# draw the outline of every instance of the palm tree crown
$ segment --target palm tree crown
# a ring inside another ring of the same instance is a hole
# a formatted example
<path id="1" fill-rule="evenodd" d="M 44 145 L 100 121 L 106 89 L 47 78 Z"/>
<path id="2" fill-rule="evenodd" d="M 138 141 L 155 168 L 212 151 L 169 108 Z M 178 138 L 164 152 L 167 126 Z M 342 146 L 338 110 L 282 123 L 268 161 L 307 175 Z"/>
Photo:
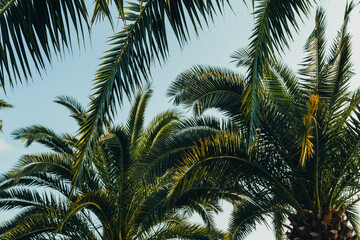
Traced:
<path id="1" fill-rule="evenodd" d="M 307 56 L 298 75 L 283 63 L 274 62 L 263 70 L 259 102 L 259 124 L 256 129 L 257 135 L 254 142 L 250 142 L 248 125 L 251 120 L 242 110 L 248 95 L 249 80 L 235 73 L 217 68 L 198 66 L 181 74 L 171 86 L 169 92 L 176 104 L 182 104 L 193 109 L 198 114 L 209 108 L 217 108 L 239 127 L 230 129 L 214 138 L 203 139 L 185 158 L 184 163 L 179 167 L 178 178 L 171 192 L 176 196 L 200 181 L 215 181 L 222 190 L 220 194 L 227 192 L 243 196 L 243 200 L 235 202 L 229 232 L 234 239 L 243 239 L 260 222 L 266 221 L 266 216 L 270 216 L 273 221 L 277 239 L 284 239 L 284 226 L 287 216 L 290 223 L 287 234 L 288 239 L 356 239 L 360 229 L 355 205 L 360 199 L 359 171 L 360 91 L 349 92 L 349 82 L 352 76 L 350 34 L 346 32 L 349 15 L 355 5 L 351 2 L 346 8 L 343 25 L 327 55 L 324 36 L 325 28 L 325 15 L 322 9 L 317 10 L 314 30 L 306 42 L 305 49 Z M 249 51 L 241 50 L 234 55 L 240 65 L 247 65 L 251 63 L 248 59 Z"/>
<path id="2" fill-rule="evenodd" d="M 85 169 L 87 178 L 76 186 L 71 185 L 76 151 L 76 138 L 68 134 L 58 135 L 43 126 L 34 126 L 17 130 L 13 136 L 23 140 L 27 145 L 38 142 L 50 148 L 54 152 L 23 156 L 17 167 L 3 178 L 0 184 L 0 209 L 20 208 L 21 212 L 11 220 L 0 225 L 0 235 L 2 239 L 47 239 L 55 234 L 66 239 L 169 239 L 179 237 L 183 239 L 198 239 L 221 238 L 222 234 L 212 227 L 211 212 L 218 211 L 217 202 L 185 200 L 179 201 L 172 205 L 165 203 L 171 182 L 167 170 L 157 169 L 160 178 L 155 178 L 154 171 L 161 160 L 155 158 L 159 156 L 157 150 L 179 125 L 179 114 L 175 111 L 167 111 L 159 115 L 145 129 L 144 124 L 144 112 L 151 93 L 151 89 L 145 88 L 136 95 L 128 120 L 124 125 L 109 127 L 107 133 L 103 134 L 92 154 L 92 165 Z M 73 116 L 80 124 L 85 120 L 86 112 L 74 99 L 67 97 L 59 97 L 57 101 L 71 110 Z M 197 224 L 191 224 L 186 220 L 190 213 L 195 211 L 208 218 L 208 227 Z M 42 194 L 38 187 L 48 189 Z"/>

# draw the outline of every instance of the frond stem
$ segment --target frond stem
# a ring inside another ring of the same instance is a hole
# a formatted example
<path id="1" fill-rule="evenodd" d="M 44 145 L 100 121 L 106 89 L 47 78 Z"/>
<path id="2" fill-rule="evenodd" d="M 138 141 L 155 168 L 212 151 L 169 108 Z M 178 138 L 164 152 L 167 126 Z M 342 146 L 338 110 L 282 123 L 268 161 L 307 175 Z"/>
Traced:
<path id="1" fill-rule="evenodd" d="M 0 16 L 2 16 L 7 10 L 8 9 L 13 5 L 16 0 L 10 0 L 0 11 Z"/>

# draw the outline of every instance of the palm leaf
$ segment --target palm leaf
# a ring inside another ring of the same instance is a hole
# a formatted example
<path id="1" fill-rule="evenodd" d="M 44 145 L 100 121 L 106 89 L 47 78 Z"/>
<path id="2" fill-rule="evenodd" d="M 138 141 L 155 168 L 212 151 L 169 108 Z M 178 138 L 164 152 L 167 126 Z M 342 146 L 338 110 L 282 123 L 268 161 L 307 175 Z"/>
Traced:
<path id="1" fill-rule="evenodd" d="M 329 73 L 326 80 L 329 82 L 330 93 L 328 99 L 332 110 L 328 113 L 332 116 L 330 121 L 333 122 L 337 118 L 342 117 L 337 113 L 344 105 L 347 100 L 348 96 L 347 92 L 348 92 L 351 77 L 355 74 L 352 71 L 353 65 L 351 61 L 352 52 L 351 43 L 351 35 L 347 31 L 347 27 L 349 20 L 350 14 L 355 6 L 354 2 L 347 4 L 344 18 L 344 22 L 330 50 L 331 54 L 329 64 Z"/>
<path id="2" fill-rule="evenodd" d="M 135 149 L 138 139 L 138 138 L 141 133 L 143 129 L 145 110 L 149 100 L 152 94 L 152 90 L 151 90 L 148 85 L 139 91 L 135 98 L 135 100 L 131 107 L 129 117 L 126 126 L 127 126 L 128 134 L 131 138 L 131 147 Z"/>
<path id="3" fill-rule="evenodd" d="M 196 66 L 182 73 L 173 81 L 168 90 L 167 95 L 173 98 L 174 104 L 179 105 L 183 105 L 188 108 L 192 108 L 194 115 L 198 116 L 202 114 L 205 110 L 213 108 L 221 110 L 225 115 L 230 116 L 234 119 L 239 114 L 242 103 L 242 96 L 245 90 L 245 81 L 244 77 L 229 70 L 208 66 Z"/>
<path id="4" fill-rule="evenodd" d="M 261 81 L 264 71 L 267 67 L 269 62 L 273 58 L 276 51 L 280 52 L 284 49 L 284 45 L 288 47 L 288 38 L 291 37 L 291 27 L 298 29 L 298 24 L 294 19 L 302 13 L 307 14 L 311 5 L 311 0 L 291 0 L 287 1 L 277 0 L 262 0 L 257 2 L 254 13 L 255 17 L 255 25 L 248 49 L 250 61 L 247 78 L 248 82 L 247 90 L 245 94 L 244 105 L 246 111 L 249 117 L 249 143 L 248 150 L 251 147 L 259 120 L 258 114 L 259 108 L 259 100 L 262 87 Z"/>
<path id="5" fill-rule="evenodd" d="M 25 142 L 25 144 L 28 148 L 32 143 L 37 142 L 38 142 L 51 149 L 55 151 L 60 153 L 73 154 L 73 150 L 71 145 L 69 146 L 68 142 L 64 141 L 64 139 L 51 130 L 43 126 L 38 126 L 34 125 L 34 126 L 24 128 L 16 129 L 12 134 L 15 138 L 16 139 L 20 139 Z"/>
<path id="6" fill-rule="evenodd" d="M 54 1 L 32 0 L 1 0 L 0 5 L 0 81 L 3 86 L 9 85 L 13 87 L 15 83 L 24 81 L 32 77 L 33 71 L 33 67 L 41 74 L 40 70 L 45 68 L 46 63 L 51 61 L 52 54 L 60 55 L 66 49 L 71 49 L 72 42 L 71 41 L 73 35 L 77 36 L 79 42 L 79 38 L 84 36 L 84 27 L 87 28 L 87 12 L 84 0 L 58 0 Z"/>
<path id="7" fill-rule="evenodd" d="M 55 100 L 55 102 L 66 107 L 70 111 L 71 115 L 69 116 L 73 117 L 78 123 L 80 127 L 82 123 L 86 118 L 86 110 L 75 98 L 67 96 L 57 96 Z"/>
<path id="8" fill-rule="evenodd" d="M 316 13 L 315 23 L 315 27 L 313 31 L 309 37 L 305 45 L 305 50 L 308 54 L 302 63 L 303 67 L 299 72 L 304 76 L 305 84 L 304 88 L 311 92 L 308 93 L 308 95 L 313 94 L 317 94 L 326 96 L 327 89 L 324 83 L 325 78 L 324 74 L 325 70 L 325 58 L 326 42 L 325 37 L 326 21 L 324 9 L 319 8 Z"/>
<path id="9" fill-rule="evenodd" d="M 234 209 L 230 216 L 229 233 L 232 239 L 241 240 L 243 239 L 256 229 L 256 224 L 267 224 L 265 217 L 273 213 L 274 209 L 272 209 L 268 206 L 263 206 L 247 200 L 240 203 L 235 205 Z"/>

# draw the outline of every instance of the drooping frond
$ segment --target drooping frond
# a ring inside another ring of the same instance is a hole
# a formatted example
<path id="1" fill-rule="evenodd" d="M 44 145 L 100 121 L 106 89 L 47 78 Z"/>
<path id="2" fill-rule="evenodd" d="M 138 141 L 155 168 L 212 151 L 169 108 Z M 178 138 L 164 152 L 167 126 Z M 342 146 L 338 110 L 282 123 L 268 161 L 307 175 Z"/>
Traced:
<path id="1" fill-rule="evenodd" d="M 232 239 L 240 240 L 244 239 L 251 233 L 255 230 L 258 224 L 267 224 L 266 217 L 271 216 L 274 210 L 269 205 L 265 206 L 246 200 L 234 206 L 234 210 L 231 214 L 230 218 L 229 229 L 229 233 Z"/>
<path id="2" fill-rule="evenodd" d="M 282 52 L 284 46 L 288 46 L 288 40 L 292 35 L 291 28 L 298 29 L 298 23 L 294 19 L 302 14 L 307 14 L 313 1 L 293 0 L 286 1 L 278 0 L 262 0 L 257 2 L 254 13 L 255 19 L 255 25 L 251 38 L 251 42 L 248 48 L 250 65 L 248 69 L 247 80 L 247 89 L 245 95 L 243 107 L 246 111 L 249 118 L 249 144 L 248 148 L 250 148 L 254 138 L 257 126 L 259 122 L 259 100 L 262 90 L 262 85 L 261 80 L 263 76 L 264 70 L 266 70 L 271 59 L 273 59 L 276 52 Z"/>
<path id="3" fill-rule="evenodd" d="M 70 181 L 72 176 L 71 171 L 73 165 L 72 160 L 60 154 L 48 153 L 43 154 L 29 155 L 25 155 L 21 157 L 18 163 L 15 168 L 10 171 L 6 176 L 8 178 L 15 178 L 16 182 L 22 177 L 31 175 L 38 176 L 35 174 L 40 174 L 45 172 L 49 174 L 55 174 L 58 178 L 62 178 L 65 181 Z"/>
<path id="4" fill-rule="evenodd" d="M 202 181 L 219 182 L 230 180 L 244 182 L 244 186 L 247 186 L 246 181 L 253 186 L 245 187 L 247 194 L 253 194 L 257 201 L 268 201 L 266 191 L 272 191 L 272 189 L 279 189 L 278 195 L 280 194 L 297 209 L 301 209 L 297 200 L 288 185 L 287 181 L 281 181 L 281 176 L 273 173 L 272 164 L 264 161 L 270 157 L 264 153 L 266 157 L 264 159 L 260 156 L 252 160 L 254 157 L 247 154 L 247 146 L 246 137 L 240 133 L 235 131 L 218 134 L 214 137 L 202 140 L 190 151 L 184 156 L 182 162 L 177 168 L 177 172 L 175 178 L 175 183 L 172 187 L 170 194 L 170 198 L 175 198 L 193 187 L 197 183 Z M 261 194 L 257 193 L 253 183 L 260 178 L 263 180 L 260 184 L 263 190 Z M 271 147 L 264 144 L 263 148 Z"/>
<path id="5" fill-rule="evenodd" d="M 245 90 L 245 82 L 244 77 L 229 70 L 215 67 L 201 66 L 196 66 L 180 74 L 173 83 L 169 87 L 167 95 L 173 98 L 174 104 L 179 105 L 183 105 L 188 108 L 191 108 L 196 116 L 201 115 L 206 110 L 212 108 L 219 109 L 227 115 L 233 117 L 239 113 L 242 105 L 242 96 Z"/>
<path id="6" fill-rule="evenodd" d="M 0 43 L 0 81 L 6 88 L 9 84 L 12 88 L 17 82 L 22 82 L 32 77 L 34 67 L 40 73 L 44 69 L 47 62 L 52 62 L 52 55 L 56 54 L 61 56 L 64 50 L 71 48 L 73 37 L 76 36 L 79 43 L 84 34 L 84 28 L 87 28 L 87 12 L 85 4 L 83 0 L 18 0 L 2 0 L 0 3 L 0 34 L 1 38 Z"/>
<path id="7" fill-rule="evenodd" d="M 55 102 L 66 107 L 70 112 L 71 113 L 70 116 L 74 118 L 81 127 L 82 122 L 86 119 L 86 110 L 75 98 L 68 96 L 57 96 L 55 100 Z"/>
<path id="8" fill-rule="evenodd" d="M 54 201 L 48 208 L 38 209 L 29 208 L 21 214 L 16 217 L 13 221 L 5 222 L 0 228 L 0 235 L 1 239 L 7 240 L 18 239 L 39 240 L 53 239 L 56 233 L 56 230 L 61 222 L 61 220 L 65 215 L 67 211 L 66 206 L 56 205 Z M 73 216 L 63 228 L 61 232 L 56 235 L 62 239 L 76 239 L 93 240 L 98 239 L 87 222 L 86 223 L 86 218 L 79 216 Z"/>
<path id="9" fill-rule="evenodd" d="M 99 19 L 101 20 L 106 17 L 110 22 L 113 26 L 111 11 L 110 9 L 112 2 L 111 0 L 95 0 L 94 3 L 95 4 L 93 14 L 91 21 L 92 25 L 93 24 Z M 123 18 L 124 16 L 124 1 L 122 0 L 115 0 L 113 1 L 115 4 L 116 8 L 118 11 L 118 15 Z"/>
<path id="10" fill-rule="evenodd" d="M 73 154 L 73 150 L 72 147 L 74 146 L 69 146 L 68 142 L 64 141 L 61 136 L 57 135 L 56 133 L 49 129 L 43 126 L 37 126 L 35 125 L 30 127 L 22 128 L 15 130 L 12 134 L 15 138 L 24 141 L 26 146 L 30 146 L 32 143 L 37 142 L 57 152 L 62 153 Z"/>

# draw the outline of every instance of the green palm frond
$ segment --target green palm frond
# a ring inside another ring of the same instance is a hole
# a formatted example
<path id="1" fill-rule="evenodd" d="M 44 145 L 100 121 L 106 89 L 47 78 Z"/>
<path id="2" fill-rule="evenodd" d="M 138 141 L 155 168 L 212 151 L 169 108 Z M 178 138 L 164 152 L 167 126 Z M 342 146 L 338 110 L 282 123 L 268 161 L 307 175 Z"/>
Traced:
<path id="1" fill-rule="evenodd" d="M 287 1 L 277 0 L 263 0 L 257 2 L 254 13 L 255 19 L 255 25 L 251 38 L 251 42 L 248 47 L 250 62 L 247 78 L 248 85 L 243 104 L 249 118 L 249 150 L 254 138 L 259 119 L 259 99 L 261 98 L 262 86 L 261 80 L 264 72 L 267 68 L 269 63 L 274 57 L 276 51 L 280 52 L 284 49 L 284 45 L 288 47 L 288 38 L 291 38 L 291 27 L 298 29 L 298 24 L 294 19 L 302 14 L 307 14 L 313 1 L 308 0 L 304 1 L 300 0 L 291 0 Z"/>
<path id="2" fill-rule="evenodd" d="M 324 82 L 325 78 L 324 73 L 325 69 L 325 60 L 326 42 L 325 37 L 326 21 L 324 9 L 319 8 L 316 13 L 315 26 L 314 30 L 309 37 L 304 47 L 307 55 L 302 63 L 303 67 L 300 71 L 306 81 L 305 82 L 305 89 L 313 91 L 307 94 L 316 94 L 323 95 L 327 93 L 326 84 L 324 87 Z"/>
<path id="3" fill-rule="evenodd" d="M 144 118 L 145 114 L 145 110 L 149 100 L 152 94 L 152 90 L 147 86 L 144 88 L 140 90 L 136 96 L 134 102 L 130 111 L 129 117 L 126 125 L 128 132 L 128 133 L 131 137 L 131 147 L 135 147 L 139 136 L 143 130 Z"/>
<path id="4" fill-rule="evenodd" d="M 95 4 L 93 14 L 91 21 L 92 24 L 94 24 L 97 19 L 102 19 L 106 17 L 110 22 L 112 26 L 113 24 L 112 19 L 111 12 L 110 8 L 109 8 L 112 3 L 112 1 L 110 0 L 98 0 L 94 1 Z M 124 1 L 122 0 L 114 0 L 115 5 L 118 11 L 118 15 L 123 18 L 124 16 Z"/>
<path id="5" fill-rule="evenodd" d="M 249 49 L 245 48 L 240 48 L 231 54 L 230 56 L 233 60 L 231 61 L 234 62 L 236 67 L 250 67 L 251 63 L 250 54 Z"/>
<path id="6" fill-rule="evenodd" d="M 214 229 L 211 230 L 199 224 L 190 224 L 185 221 L 180 221 L 177 219 L 169 219 L 168 224 L 164 227 L 150 236 L 145 239 L 153 240 L 168 239 L 176 238 L 190 240 L 201 240 L 222 239 L 225 233 Z"/>
<path id="7" fill-rule="evenodd" d="M 22 82 L 32 77 L 34 67 L 40 73 L 45 68 L 45 64 L 52 61 L 52 54 L 61 55 L 65 49 L 71 49 L 73 35 L 77 37 L 79 42 L 87 28 L 87 12 L 84 0 L 58 0 L 54 1 L 32 0 L 2 0 L 0 3 L 0 34 L 1 38 L 0 45 L 0 81 L 2 85 L 12 87 L 18 82 Z"/>
<path id="8" fill-rule="evenodd" d="M 81 127 L 82 122 L 86 119 L 86 109 L 78 102 L 77 102 L 75 98 L 67 96 L 59 96 L 53 101 L 64 106 L 69 110 L 71 114 L 70 116 L 74 118 Z"/>
<path id="9" fill-rule="evenodd" d="M 146 129 L 142 132 L 142 136 L 137 145 L 136 151 L 146 152 L 147 150 L 152 148 L 157 141 L 165 137 L 166 137 L 178 127 L 180 119 L 180 113 L 176 110 L 169 110 L 159 114 L 151 121 Z"/>
<path id="10" fill-rule="evenodd" d="M 162 176 L 168 169 L 173 163 L 170 159 L 171 157 L 164 159 L 164 155 L 167 154 L 174 156 L 176 151 L 174 148 L 169 148 L 165 146 L 164 140 L 165 140 L 179 128 L 180 120 L 178 112 L 169 110 L 163 113 L 157 115 L 144 131 L 142 132 L 141 137 L 138 142 L 135 149 L 133 151 L 134 156 L 137 158 L 141 158 L 143 160 L 134 163 L 132 171 L 134 176 L 138 175 L 142 175 L 142 178 L 144 172 L 150 174 L 145 177 L 146 181 L 150 184 L 157 177 Z M 159 157 L 158 153 L 162 153 L 162 157 Z M 160 162 L 166 162 L 165 166 Z"/>
<path id="11" fill-rule="evenodd" d="M 347 25 L 349 21 L 350 13 L 356 5 L 352 2 L 347 5 L 345 14 L 344 18 L 344 22 L 341 29 L 338 34 L 330 50 L 331 54 L 330 56 L 329 73 L 327 76 L 327 81 L 329 82 L 331 94 L 329 96 L 329 103 L 333 110 L 329 113 L 333 115 L 332 119 L 333 118 L 340 117 L 336 112 L 343 107 L 347 99 L 347 94 L 351 78 L 354 74 L 352 70 L 353 65 L 351 61 L 352 52 L 351 43 L 351 35 L 347 31 Z"/>
<path id="12" fill-rule="evenodd" d="M 5 240 L 20 239 L 38 240 L 39 239 L 54 239 L 54 230 L 56 230 L 66 212 L 66 208 L 58 205 L 57 206 L 53 205 L 51 209 L 30 209 L 21 214 L 11 222 L 6 222 L 2 228 L 0 228 L 0 237 Z M 92 232 L 90 227 L 87 223 L 84 218 L 78 217 L 72 217 L 64 227 L 62 232 L 58 234 L 58 236 L 67 239 L 78 239 L 93 240 L 97 239 L 96 235 Z"/>
<path id="13" fill-rule="evenodd" d="M 269 217 L 275 210 L 268 206 L 263 206 L 247 200 L 244 201 L 234 206 L 234 211 L 231 213 L 229 227 L 229 232 L 231 239 L 242 240 L 255 230 L 258 224 L 263 224 L 267 225 L 266 217 Z"/>
<path id="14" fill-rule="evenodd" d="M 181 104 L 188 108 L 192 108 L 195 115 L 201 115 L 206 109 L 213 108 L 223 111 L 226 115 L 234 116 L 234 110 L 239 113 L 242 103 L 242 97 L 245 87 L 245 81 L 244 77 L 229 70 L 215 67 L 196 66 L 180 74 L 168 89 L 167 95 L 173 98 L 174 104 L 178 105 Z"/>
<path id="15" fill-rule="evenodd" d="M 55 151 L 60 153 L 73 154 L 73 150 L 72 147 L 74 146 L 69 146 L 68 142 L 63 140 L 61 136 L 57 135 L 56 133 L 49 129 L 43 126 L 37 126 L 35 125 L 30 127 L 17 129 L 11 134 L 13 135 L 15 139 L 19 139 L 25 142 L 25 144 L 28 148 L 32 143 L 37 142 L 38 142 L 51 149 Z"/>
<path id="16" fill-rule="evenodd" d="M 266 90 L 274 102 L 285 111 L 288 111 L 289 108 L 294 107 L 294 103 L 301 101 L 303 92 L 299 87 L 299 80 L 296 74 L 285 64 L 281 62 L 274 62 L 268 70 L 267 74 L 266 72 L 265 82 L 267 85 Z"/>
<path id="17" fill-rule="evenodd" d="M 42 153 L 44 154 L 30 155 L 25 155 L 21 157 L 15 169 L 10 171 L 7 175 L 7 177 L 15 177 L 17 181 L 22 177 L 31 174 L 35 174 L 44 172 L 56 174 L 57 176 L 70 181 L 72 176 L 71 172 L 73 165 L 70 159 L 60 154 L 48 153 Z"/>
<path id="18" fill-rule="evenodd" d="M 145 163 L 143 167 L 146 169 L 146 178 L 150 183 L 154 176 L 159 177 L 164 175 L 168 170 L 181 163 L 184 152 L 191 151 L 194 143 L 198 143 L 202 139 L 210 138 L 215 136 L 228 126 L 232 127 L 229 129 L 238 129 L 233 125 L 228 122 L 230 121 L 224 120 L 221 123 L 218 119 L 210 117 L 200 117 L 198 118 L 184 119 L 178 123 L 174 132 L 165 139 L 154 144 L 150 151 L 145 151 L 146 155 L 142 155 L 143 160 Z"/>
<path id="19" fill-rule="evenodd" d="M 193 187 L 197 183 L 205 180 L 217 182 L 221 179 L 229 179 L 241 181 L 249 181 L 249 183 L 261 178 L 263 181 L 259 183 L 264 190 L 262 195 L 257 195 L 255 189 L 247 188 L 248 194 L 255 194 L 257 202 L 267 197 L 265 193 L 266 190 L 270 191 L 275 188 L 281 190 L 281 196 L 293 205 L 297 210 L 301 211 L 301 208 L 287 181 L 281 180 L 281 177 L 271 173 L 273 172 L 271 160 L 267 163 L 263 161 L 267 156 L 264 159 L 259 155 L 254 162 L 253 157 L 247 154 L 247 145 L 246 138 L 238 132 L 229 132 L 218 135 L 211 139 L 207 139 L 203 140 L 193 148 L 193 150 L 186 154 L 178 168 L 175 178 L 175 182 L 170 193 L 171 198 L 175 198 Z M 262 146 L 265 148 L 268 146 Z"/>

